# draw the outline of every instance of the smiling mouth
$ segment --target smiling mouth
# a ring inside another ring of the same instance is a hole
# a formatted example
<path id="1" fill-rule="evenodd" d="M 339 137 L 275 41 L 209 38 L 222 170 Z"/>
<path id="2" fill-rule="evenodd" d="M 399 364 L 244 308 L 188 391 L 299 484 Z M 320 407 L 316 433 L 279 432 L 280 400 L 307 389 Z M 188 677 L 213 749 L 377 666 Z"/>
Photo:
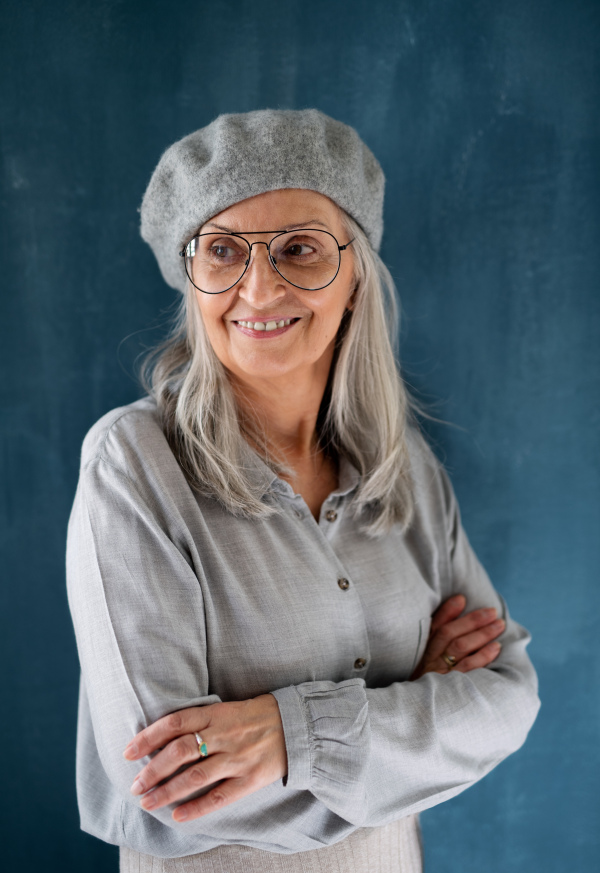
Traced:
<path id="1" fill-rule="evenodd" d="M 244 328 L 261 332 L 270 332 L 287 327 L 300 320 L 298 317 L 296 318 L 292 318 L 276 320 L 260 321 L 254 321 L 236 320 L 234 323 Z"/>

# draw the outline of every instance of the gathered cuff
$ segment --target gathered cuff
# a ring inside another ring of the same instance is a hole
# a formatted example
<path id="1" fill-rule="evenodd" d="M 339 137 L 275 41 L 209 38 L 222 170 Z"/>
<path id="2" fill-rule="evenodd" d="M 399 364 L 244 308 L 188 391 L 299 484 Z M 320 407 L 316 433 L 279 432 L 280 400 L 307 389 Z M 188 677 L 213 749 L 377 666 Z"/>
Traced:
<path id="1" fill-rule="evenodd" d="M 288 774 L 282 783 L 292 789 L 307 789 L 330 809 L 350 821 L 358 824 L 366 814 L 365 776 L 370 753 L 370 729 L 367 698 L 364 680 L 356 678 L 337 683 L 326 681 L 309 682 L 272 691 L 279 704 L 283 725 L 288 758 Z"/>
<path id="2" fill-rule="evenodd" d="M 283 778 L 283 785 L 295 789 L 308 789 L 310 785 L 311 773 L 311 738 L 304 699 L 298 691 L 298 686 L 289 686 L 271 692 L 277 700 L 282 720 L 288 760 L 288 773 Z"/>

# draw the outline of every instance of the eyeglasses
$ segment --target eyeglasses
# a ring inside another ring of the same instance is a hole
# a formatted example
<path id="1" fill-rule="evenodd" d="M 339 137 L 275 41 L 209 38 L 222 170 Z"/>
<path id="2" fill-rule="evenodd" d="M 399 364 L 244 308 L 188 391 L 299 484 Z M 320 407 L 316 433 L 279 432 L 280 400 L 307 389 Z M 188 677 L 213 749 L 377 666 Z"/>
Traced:
<path id="1" fill-rule="evenodd" d="M 309 291 L 322 289 L 332 283 L 339 271 L 341 263 L 341 254 L 354 240 L 354 238 L 341 247 L 336 238 L 328 231 L 312 228 L 303 228 L 290 231 L 267 231 L 245 232 L 250 235 L 257 233 L 276 233 L 269 243 L 261 241 L 250 242 L 243 236 L 237 233 L 199 233 L 179 253 L 185 260 L 185 269 L 188 277 L 196 289 L 208 294 L 224 293 L 240 281 L 250 265 L 253 247 L 261 244 L 266 246 L 270 264 L 285 281 L 298 288 Z"/>

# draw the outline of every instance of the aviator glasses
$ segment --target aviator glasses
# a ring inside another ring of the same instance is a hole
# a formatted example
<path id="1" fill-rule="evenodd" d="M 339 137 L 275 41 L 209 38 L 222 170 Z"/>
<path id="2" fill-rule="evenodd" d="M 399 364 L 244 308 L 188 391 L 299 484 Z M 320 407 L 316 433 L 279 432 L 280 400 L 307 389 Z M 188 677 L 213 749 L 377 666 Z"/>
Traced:
<path id="1" fill-rule="evenodd" d="M 249 236 L 256 233 L 276 233 L 269 243 L 258 241 L 251 243 L 241 234 L 233 232 L 221 232 L 201 233 L 193 237 L 179 254 L 183 257 L 188 278 L 197 289 L 208 294 L 218 294 L 227 291 L 240 281 L 250 265 L 253 245 L 266 245 L 270 264 L 286 282 L 303 290 L 319 290 L 332 283 L 339 271 L 342 252 L 353 242 L 354 238 L 341 247 L 331 232 L 314 228 L 302 228 L 289 231 L 268 231 L 246 232 Z"/>

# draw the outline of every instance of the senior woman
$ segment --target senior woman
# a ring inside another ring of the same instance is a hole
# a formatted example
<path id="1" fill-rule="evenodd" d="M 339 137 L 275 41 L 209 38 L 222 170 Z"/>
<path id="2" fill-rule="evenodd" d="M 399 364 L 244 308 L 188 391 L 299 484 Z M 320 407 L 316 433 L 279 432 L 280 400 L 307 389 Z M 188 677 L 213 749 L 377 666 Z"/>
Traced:
<path id="1" fill-rule="evenodd" d="M 467 542 L 449 479 L 413 423 L 391 345 L 396 335 L 393 282 L 377 254 L 382 234 L 383 172 L 355 130 L 316 111 L 262 111 L 223 116 L 168 148 L 149 182 L 141 208 L 141 234 L 154 251 L 165 280 L 184 294 L 170 339 L 156 350 L 145 373 L 146 397 L 103 416 L 86 435 L 67 542 L 67 585 L 82 667 L 77 752 L 77 783 L 82 829 L 120 847 L 121 871 L 421 871 L 419 812 L 460 793 L 522 745 L 538 710 L 536 675 L 525 651 L 530 635 L 512 619 Z"/>

